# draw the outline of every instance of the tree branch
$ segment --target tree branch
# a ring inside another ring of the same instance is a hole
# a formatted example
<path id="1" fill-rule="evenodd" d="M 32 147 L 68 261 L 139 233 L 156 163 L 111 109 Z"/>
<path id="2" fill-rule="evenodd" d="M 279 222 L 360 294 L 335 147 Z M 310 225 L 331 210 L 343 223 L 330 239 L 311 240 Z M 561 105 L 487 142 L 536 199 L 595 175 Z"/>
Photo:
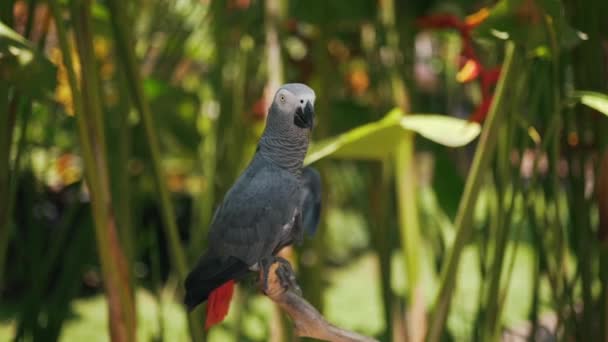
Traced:
<path id="1" fill-rule="evenodd" d="M 287 313 L 294 323 L 294 333 L 301 337 L 310 337 L 322 340 L 337 342 L 371 342 L 376 340 L 356 333 L 339 328 L 327 322 L 323 316 L 309 303 L 303 298 L 291 287 L 285 288 L 277 276 L 276 271 L 281 266 L 279 262 L 275 262 L 268 269 L 267 288 L 265 289 L 262 281 L 262 289 L 266 296 L 279 305 L 281 309 Z M 260 273 L 260 279 L 264 279 L 263 270 Z"/>

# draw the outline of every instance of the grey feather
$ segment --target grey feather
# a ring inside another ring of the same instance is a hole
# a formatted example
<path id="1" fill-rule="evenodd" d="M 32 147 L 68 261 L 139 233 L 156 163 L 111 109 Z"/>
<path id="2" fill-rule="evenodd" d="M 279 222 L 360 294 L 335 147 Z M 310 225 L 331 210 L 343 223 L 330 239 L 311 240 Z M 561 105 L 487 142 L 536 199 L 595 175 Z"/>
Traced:
<path id="1" fill-rule="evenodd" d="M 302 188 L 301 192 L 302 220 L 303 226 L 306 233 L 311 236 L 316 232 L 319 224 L 321 212 L 321 205 L 322 187 L 320 175 L 316 170 L 310 167 L 307 167 L 302 170 Z"/>
<path id="2" fill-rule="evenodd" d="M 278 90 L 270 107 L 265 130 L 261 138 L 255 155 L 247 168 L 226 194 L 222 203 L 217 209 L 213 217 L 208 237 L 209 248 L 189 275 L 186 284 L 186 303 L 190 309 L 208 298 L 209 293 L 226 281 L 232 279 L 239 280 L 262 260 L 275 254 L 282 248 L 302 239 L 305 224 L 315 228 L 318 222 L 314 214 L 320 187 L 310 187 L 308 171 L 302 172 L 302 164 L 308 148 L 309 138 L 314 122 L 314 107 L 315 95 L 313 90 L 302 84 L 286 84 Z M 303 223 L 303 210 L 313 215 Z"/>
<path id="3" fill-rule="evenodd" d="M 301 185 L 297 176 L 271 162 L 258 152 L 247 169 L 240 177 L 227 194 L 224 201 L 217 211 L 209 235 L 210 252 L 215 255 L 224 256 L 234 256 L 251 266 L 261 259 L 270 256 L 280 248 L 291 243 L 297 238 L 292 231 L 300 202 Z"/>

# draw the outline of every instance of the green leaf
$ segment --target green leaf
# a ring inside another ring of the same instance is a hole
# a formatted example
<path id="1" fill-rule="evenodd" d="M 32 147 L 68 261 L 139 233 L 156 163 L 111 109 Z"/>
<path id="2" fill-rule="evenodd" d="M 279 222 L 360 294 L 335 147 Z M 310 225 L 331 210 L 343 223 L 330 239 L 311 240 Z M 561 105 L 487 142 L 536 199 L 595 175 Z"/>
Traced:
<path id="1" fill-rule="evenodd" d="M 367 160 L 381 160 L 389 157 L 396 147 L 399 140 L 405 130 L 415 131 L 424 137 L 437 143 L 451 147 L 459 147 L 467 144 L 477 137 L 480 131 L 480 125 L 464 120 L 441 115 L 429 114 L 420 114 L 403 116 L 401 110 L 393 108 L 383 119 L 353 129 L 336 137 L 327 139 L 312 145 L 304 164 L 310 164 L 323 158 L 329 157 L 340 159 Z"/>
<path id="2" fill-rule="evenodd" d="M 312 145 L 304 163 L 309 164 L 326 157 L 330 156 L 334 158 L 345 159 L 368 160 L 374 160 L 383 159 L 389 156 L 401 134 L 400 119 L 400 115 L 390 113 L 384 118 L 378 121 L 357 127 L 336 137 L 327 139 Z"/>
<path id="3" fill-rule="evenodd" d="M 608 116 L 608 95 L 602 93 L 590 91 L 578 91 L 574 93 L 574 98 L 579 101 L 583 104 Z"/>
<path id="4" fill-rule="evenodd" d="M 469 143 L 477 137 L 481 131 L 481 127 L 478 123 L 452 117 L 441 115 L 436 115 L 431 114 L 427 115 L 410 115 L 406 116 L 401 119 L 401 127 L 414 131 L 426 138 L 439 144 L 450 147 L 460 147 Z"/>
<path id="5" fill-rule="evenodd" d="M 20 91 L 30 97 L 38 99 L 50 98 L 56 83 L 56 68 L 49 60 L 30 44 L 30 42 L 6 25 L 0 22 L 0 82 L 5 82 L 16 87 Z"/>

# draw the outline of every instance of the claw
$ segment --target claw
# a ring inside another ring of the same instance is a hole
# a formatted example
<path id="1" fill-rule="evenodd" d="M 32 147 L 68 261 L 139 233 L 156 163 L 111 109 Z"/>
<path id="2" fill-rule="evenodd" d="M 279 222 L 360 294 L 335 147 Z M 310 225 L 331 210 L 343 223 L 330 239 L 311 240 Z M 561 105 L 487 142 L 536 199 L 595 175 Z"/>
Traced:
<path id="1" fill-rule="evenodd" d="M 268 293 L 269 287 L 268 281 L 270 269 L 271 265 L 274 263 L 274 259 L 271 257 L 267 258 L 264 258 L 259 261 L 260 270 L 262 274 L 262 288 L 264 293 Z"/>
<path id="2" fill-rule="evenodd" d="M 269 286 L 268 282 L 269 278 L 269 273 L 271 270 L 271 266 L 276 263 L 278 264 L 275 271 L 277 277 L 281 286 L 285 290 L 291 289 L 300 296 L 302 292 L 296 281 L 295 273 L 290 263 L 284 258 L 276 256 L 272 256 L 267 258 L 260 260 L 260 266 L 262 271 L 263 291 L 268 294 Z"/>

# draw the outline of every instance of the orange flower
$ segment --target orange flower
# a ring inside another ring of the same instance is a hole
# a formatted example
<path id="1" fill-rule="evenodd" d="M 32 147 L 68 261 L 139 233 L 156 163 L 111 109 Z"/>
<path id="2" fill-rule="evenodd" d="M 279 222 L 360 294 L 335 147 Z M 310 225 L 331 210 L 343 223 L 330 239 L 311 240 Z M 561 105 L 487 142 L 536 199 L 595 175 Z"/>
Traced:
<path id="1" fill-rule="evenodd" d="M 466 83 L 475 80 L 480 75 L 482 68 L 481 64 L 475 59 L 471 58 L 466 61 L 464 65 L 459 71 L 456 76 L 457 81 L 461 83 Z"/>
<path id="2" fill-rule="evenodd" d="M 465 20 L 466 26 L 470 29 L 472 29 L 476 27 L 484 21 L 489 16 L 490 12 L 488 8 L 484 7 L 478 11 L 466 17 Z"/>

